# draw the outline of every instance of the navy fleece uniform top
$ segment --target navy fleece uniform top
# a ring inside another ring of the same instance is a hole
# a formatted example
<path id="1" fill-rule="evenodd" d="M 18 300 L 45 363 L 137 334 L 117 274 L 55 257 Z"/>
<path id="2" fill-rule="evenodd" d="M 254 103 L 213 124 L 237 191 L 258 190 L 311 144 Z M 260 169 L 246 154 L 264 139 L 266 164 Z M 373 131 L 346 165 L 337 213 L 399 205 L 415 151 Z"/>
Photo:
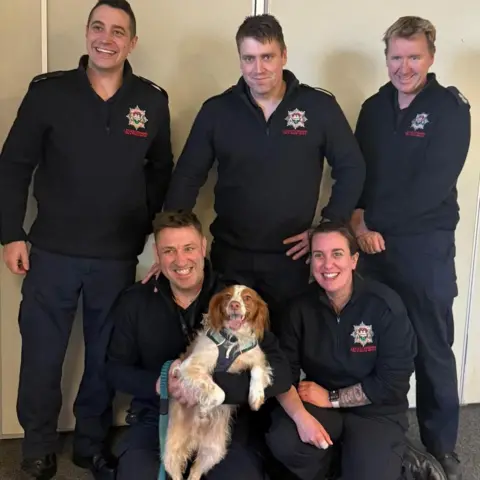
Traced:
<path id="1" fill-rule="evenodd" d="M 429 74 L 426 85 L 406 109 L 400 110 L 398 106 L 397 89 L 389 82 L 363 104 L 358 120 L 355 133 L 366 163 L 366 181 L 358 207 L 365 209 L 365 221 L 369 229 L 383 234 L 400 235 L 416 234 L 439 230 L 455 230 L 459 217 L 456 184 L 465 162 L 469 148 L 471 132 L 470 106 L 466 98 L 454 87 L 445 88 L 438 83 L 434 74 Z"/>

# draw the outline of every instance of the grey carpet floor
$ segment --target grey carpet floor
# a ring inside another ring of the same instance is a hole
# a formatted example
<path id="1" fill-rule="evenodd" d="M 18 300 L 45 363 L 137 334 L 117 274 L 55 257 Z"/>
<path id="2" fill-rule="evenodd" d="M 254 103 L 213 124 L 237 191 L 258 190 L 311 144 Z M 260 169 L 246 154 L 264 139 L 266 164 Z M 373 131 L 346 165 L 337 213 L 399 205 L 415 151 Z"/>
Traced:
<path id="1" fill-rule="evenodd" d="M 480 480 L 480 405 L 462 407 L 461 412 L 458 450 L 464 469 L 464 480 Z M 0 480 L 25 480 L 26 478 L 19 469 L 21 454 L 20 440 L 1 440 L 0 445 Z M 63 453 L 59 457 L 59 469 L 55 480 L 91 480 L 92 476 L 87 472 L 74 466 L 70 461 L 71 447 L 71 434 L 63 435 L 64 443 Z M 414 411 L 410 411 L 410 421 L 411 425 L 409 435 L 412 439 L 418 439 L 418 428 L 415 417 Z"/>

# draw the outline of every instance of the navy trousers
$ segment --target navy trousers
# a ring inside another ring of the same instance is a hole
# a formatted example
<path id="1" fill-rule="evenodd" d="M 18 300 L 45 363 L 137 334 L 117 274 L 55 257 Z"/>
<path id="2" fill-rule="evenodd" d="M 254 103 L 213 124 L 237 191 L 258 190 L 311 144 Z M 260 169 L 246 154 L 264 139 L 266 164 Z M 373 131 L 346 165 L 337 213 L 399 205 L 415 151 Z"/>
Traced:
<path id="1" fill-rule="evenodd" d="M 415 362 L 417 413 L 422 441 L 430 453 L 437 455 L 452 452 L 455 448 L 457 438 L 459 418 L 459 402 L 457 380 L 456 363 L 452 347 L 454 340 L 453 302 L 457 292 L 455 265 L 454 231 L 436 231 L 431 233 L 409 236 L 385 237 L 386 250 L 379 254 L 370 255 L 362 254 L 359 264 L 359 272 L 365 276 L 373 277 L 387 284 L 400 295 L 407 309 L 418 338 L 418 353 Z"/>
<path id="2" fill-rule="evenodd" d="M 130 426 L 120 440 L 115 452 L 118 458 L 118 463 L 116 480 L 130 480 L 138 478 L 144 480 L 156 480 L 158 477 L 160 453 L 159 451 L 158 426 L 151 423 L 138 422 Z M 252 448 L 233 438 L 226 457 L 206 475 L 206 480 L 267 480 L 263 467 L 262 457 Z"/>
<path id="3" fill-rule="evenodd" d="M 137 259 L 129 261 L 80 258 L 55 254 L 33 247 L 30 254 L 30 269 L 23 282 L 19 319 L 19 324 L 22 341 L 21 365 L 17 407 L 18 418 L 24 430 L 23 452 L 24 458 L 37 458 L 57 450 L 57 422 L 62 403 L 61 384 L 63 363 L 80 295 L 83 294 L 83 329 L 85 344 L 85 355 L 84 372 L 74 407 L 76 422 L 74 441 L 74 453 L 80 456 L 90 456 L 101 451 L 112 420 L 111 403 L 114 396 L 103 375 L 103 368 L 111 326 L 108 313 L 120 292 L 135 281 Z"/>
<path id="4" fill-rule="evenodd" d="M 405 433 L 408 428 L 408 423 L 405 414 L 382 416 L 363 416 L 344 410 L 323 409 L 309 403 L 304 403 L 306 410 L 319 421 L 330 435 L 334 446 L 324 450 L 301 441 L 296 425 L 280 406 L 273 409 L 271 426 L 266 436 L 267 443 L 274 458 L 288 470 L 279 470 L 272 478 L 286 480 L 325 480 L 330 469 L 334 451 L 341 443 L 341 480 L 400 480 L 403 476 L 403 458 L 406 442 Z"/>

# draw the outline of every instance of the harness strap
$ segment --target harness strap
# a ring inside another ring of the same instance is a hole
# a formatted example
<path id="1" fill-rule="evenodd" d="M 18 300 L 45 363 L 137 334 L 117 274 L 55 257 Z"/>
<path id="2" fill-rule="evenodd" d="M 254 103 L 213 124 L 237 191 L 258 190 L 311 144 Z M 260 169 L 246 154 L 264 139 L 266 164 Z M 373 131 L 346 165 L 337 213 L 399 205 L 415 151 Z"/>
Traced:
<path id="1" fill-rule="evenodd" d="M 160 381 L 160 394 L 159 429 L 159 440 L 161 460 L 158 480 L 167 480 L 167 477 L 163 461 L 163 457 L 165 450 L 166 441 L 168 426 L 168 408 L 169 404 L 168 391 L 168 376 L 171 364 L 173 363 L 173 359 L 164 363 L 161 370 Z"/>
<path id="2" fill-rule="evenodd" d="M 231 332 L 224 328 L 219 331 L 215 331 L 212 329 L 207 330 L 207 337 L 213 341 L 217 345 L 218 351 L 218 357 L 214 372 L 227 372 L 238 356 L 256 347 L 258 343 L 256 339 L 252 339 L 249 343 L 243 345 L 243 348 L 240 348 L 240 343 L 237 337 Z"/>
<path id="3" fill-rule="evenodd" d="M 239 348 L 239 341 L 237 337 L 223 328 L 223 329 L 219 331 L 215 331 L 210 328 L 207 332 L 207 337 L 211 339 L 218 347 L 225 346 L 227 353 L 228 358 L 233 348 L 236 348 L 238 352 L 237 356 L 250 350 L 256 347 L 258 343 L 256 339 L 252 339 L 249 343 L 244 345 L 242 349 Z"/>

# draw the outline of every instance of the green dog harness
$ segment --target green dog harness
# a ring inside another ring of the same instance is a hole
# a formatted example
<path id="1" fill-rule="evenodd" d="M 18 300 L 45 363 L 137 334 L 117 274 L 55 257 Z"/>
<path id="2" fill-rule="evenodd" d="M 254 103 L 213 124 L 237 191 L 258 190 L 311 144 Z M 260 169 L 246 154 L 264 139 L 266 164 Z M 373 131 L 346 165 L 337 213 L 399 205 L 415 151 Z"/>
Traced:
<path id="1" fill-rule="evenodd" d="M 227 329 L 224 328 L 219 331 L 215 331 L 210 329 L 207 333 L 207 337 L 211 339 L 217 346 L 219 351 L 219 355 L 215 369 L 215 372 L 226 372 L 237 358 L 242 354 L 256 347 L 258 344 L 256 338 L 241 348 L 237 337 Z"/>

